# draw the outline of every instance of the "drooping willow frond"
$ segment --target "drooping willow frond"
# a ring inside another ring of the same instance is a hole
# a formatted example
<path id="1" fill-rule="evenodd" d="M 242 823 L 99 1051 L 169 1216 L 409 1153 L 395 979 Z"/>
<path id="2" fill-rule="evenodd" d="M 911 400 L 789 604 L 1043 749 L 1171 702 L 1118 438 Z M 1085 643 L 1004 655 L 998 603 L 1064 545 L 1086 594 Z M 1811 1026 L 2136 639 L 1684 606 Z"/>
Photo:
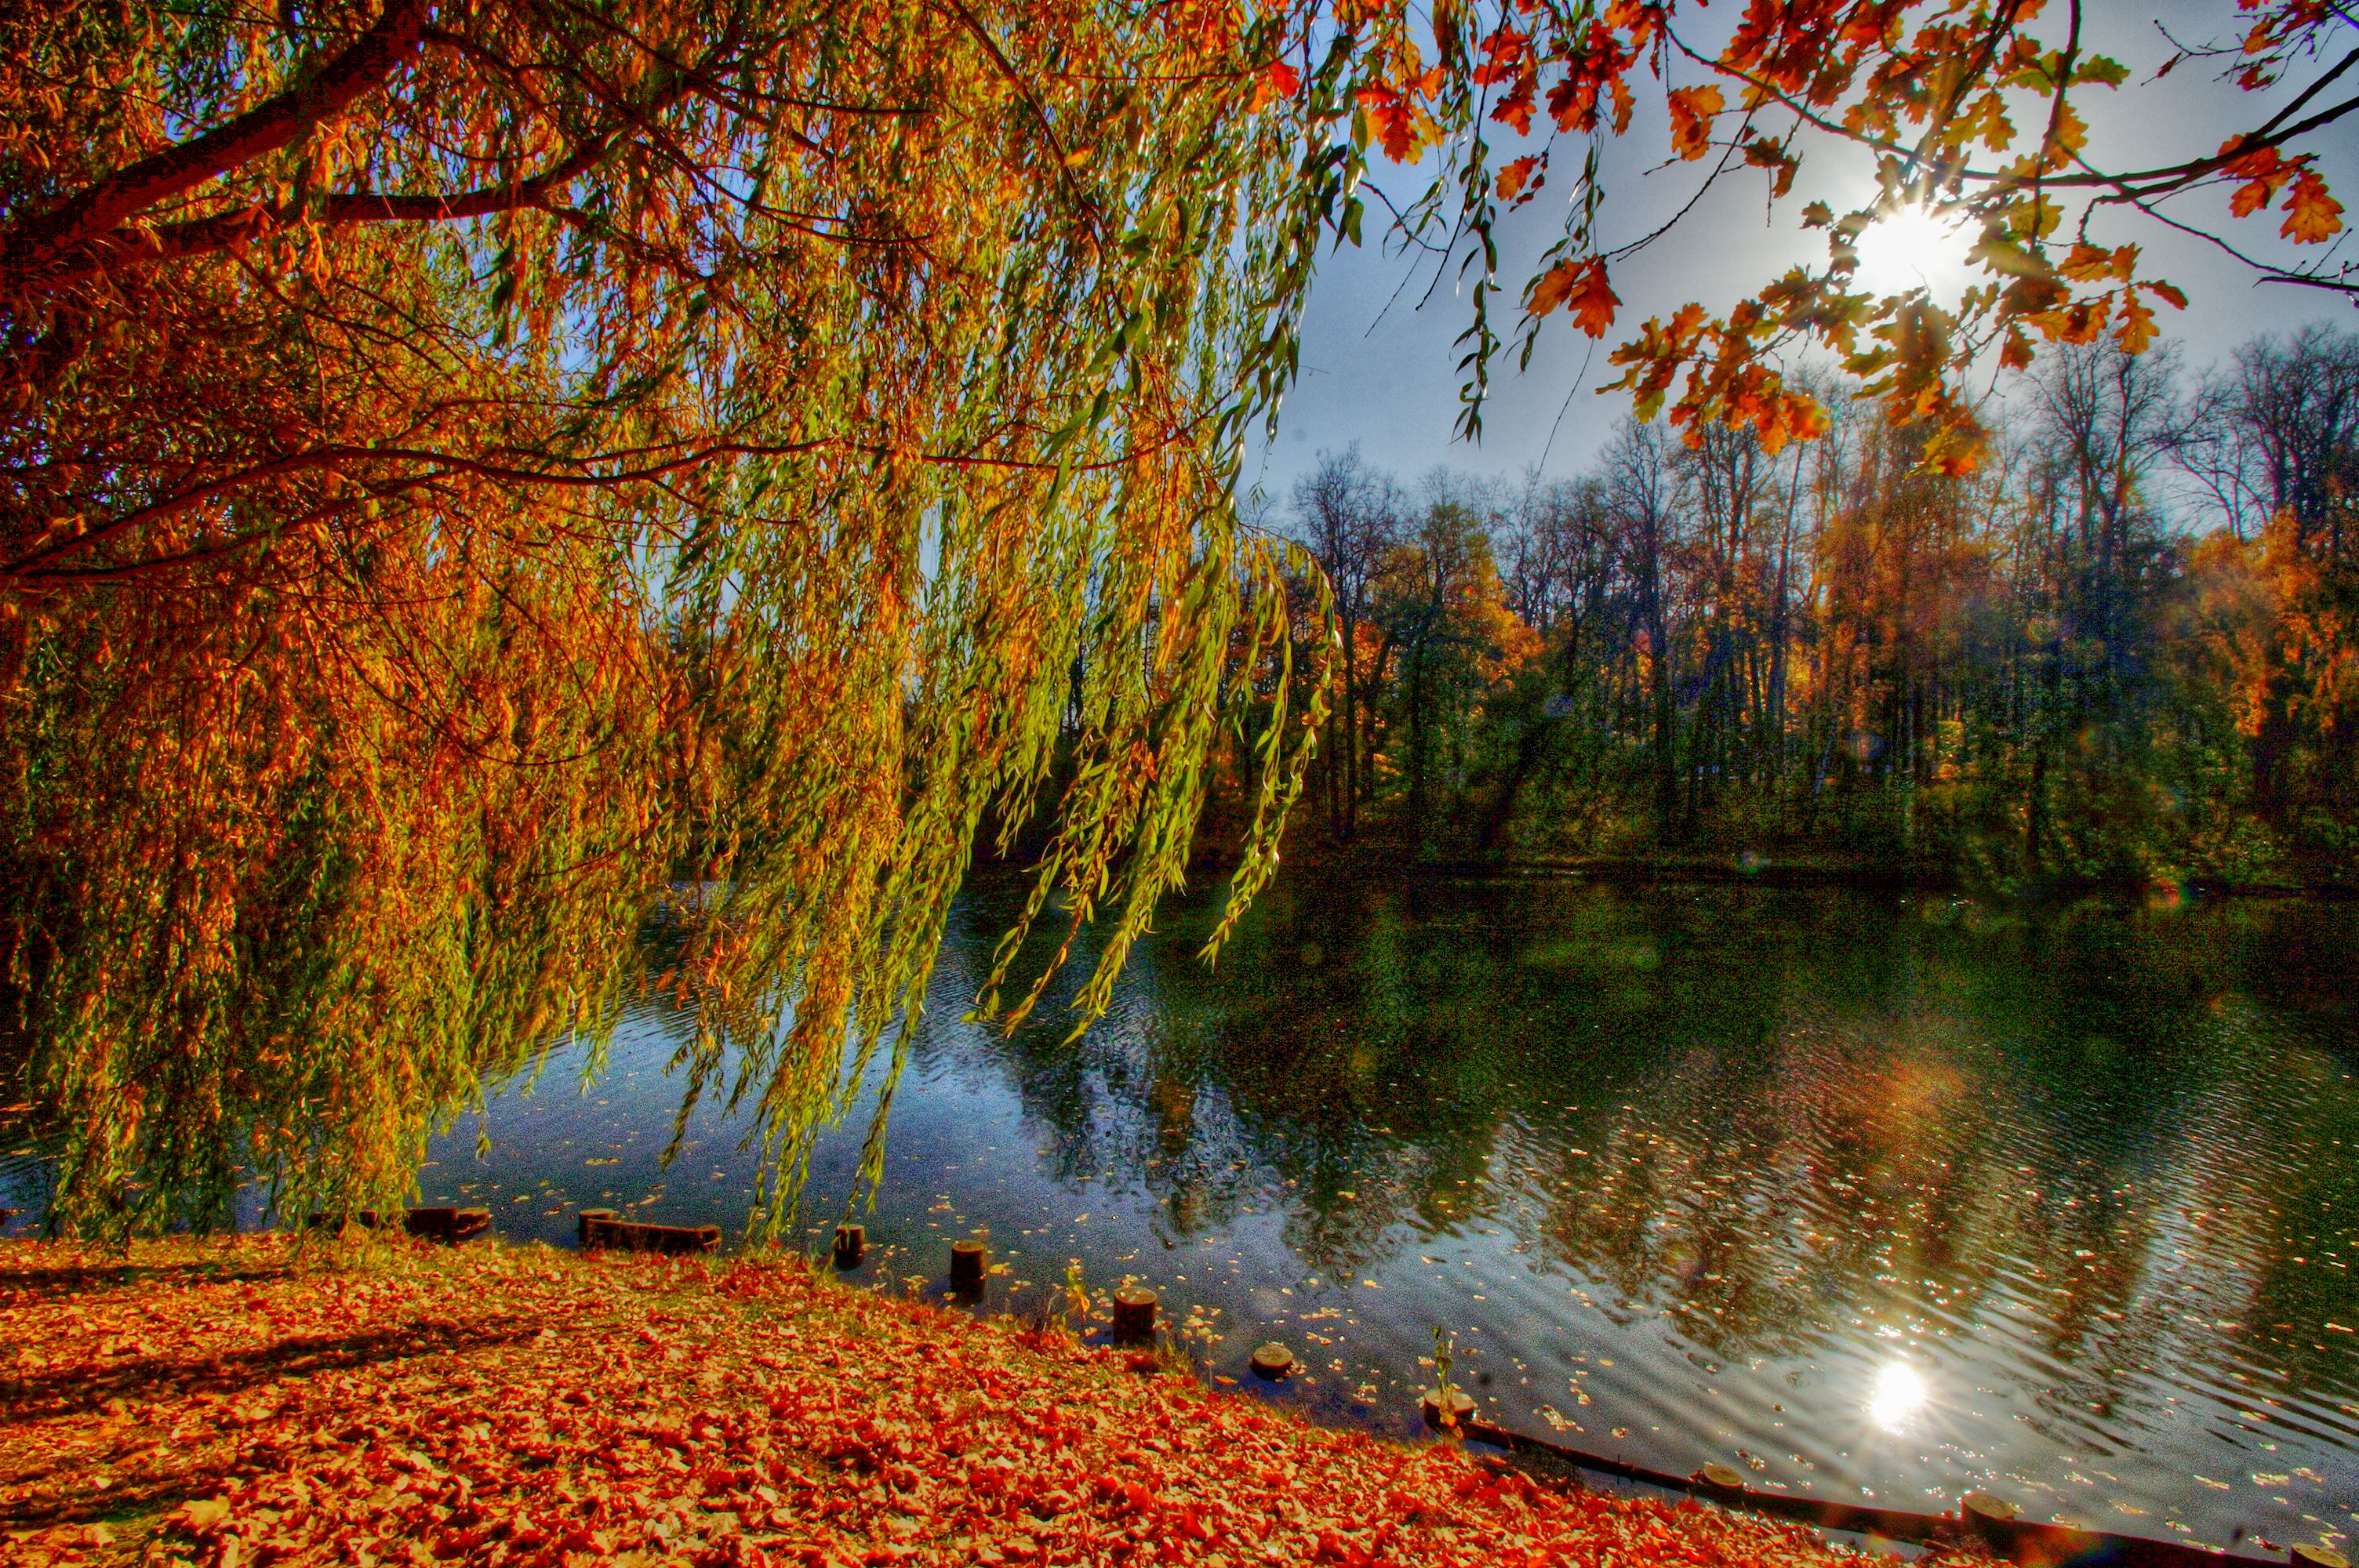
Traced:
<path id="1" fill-rule="evenodd" d="M 643 925 L 674 951 L 658 987 L 696 1011 L 683 1087 L 756 1106 L 774 1219 L 791 1201 L 813 1130 L 838 1113 L 873 1051 L 905 1036 L 979 834 L 1054 810 L 1043 883 L 1085 912 L 1117 888 L 1117 938 L 1082 998 L 1101 1009 L 1122 948 L 1180 876 L 1213 758 L 1284 656 L 1287 587 L 1271 545 L 1240 527 L 1233 494 L 1243 429 L 1282 386 L 1326 193 L 1303 180 L 1305 121 L 1254 103 L 1265 40 L 1243 12 L 1185 5 L 710 3 L 395 2 L 268 16 L 84 4 L 28 23 L 0 76 L 5 302 L 21 367 L 7 387 L 0 542 L 5 998 L 59 1148 L 58 1224 L 108 1232 L 212 1219 L 255 1177 L 288 1214 L 398 1200 L 431 1130 L 568 1032 L 597 1039 L 643 978 Z M 1261 878 L 1317 726 L 1277 682 L 1241 889 Z"/>

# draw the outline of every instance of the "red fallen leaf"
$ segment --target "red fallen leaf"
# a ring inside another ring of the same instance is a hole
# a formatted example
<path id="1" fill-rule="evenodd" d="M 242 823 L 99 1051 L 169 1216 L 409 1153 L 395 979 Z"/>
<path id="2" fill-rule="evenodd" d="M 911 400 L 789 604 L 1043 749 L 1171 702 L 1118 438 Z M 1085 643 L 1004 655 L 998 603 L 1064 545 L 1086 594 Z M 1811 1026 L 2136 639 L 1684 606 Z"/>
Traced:
<path id="1" fill-rule="evenodd" d="M 820 1288 L 799 1269 L 735 1265 L 709 1278 L 626 1262 L 509 1269 L 488 1260 L 424 1259 L 399 1290 L 355 1291 L 290 1279 L 258 1288 L 253 1309 L 273 1327 L 215 1321 L 222 1294 L 151 1286 L 109 1297 L 93 1327 L 106 1333 L 136 1317 L 186 1362 L 220 1352 L 235 1367 L 274 1339 L 364 1329 L 436 1346 L 432 1357 L 329 1369 L 245 1397 L 258 1413 L 250 1448 L 216 1444 L 208 1465 L 270 1452 L 281 1459 L 243 1478 L 199 1470 L 175 1485 L 216 1488 L 223 1517 L 200 1537 L 203 1560 L 407 1558 L 419 1546 L 551 1568 L 629 1549 L 696 1563 L 892 1561 L 956 1538 L 971 1561 L 1195 1563 L 1273 1550 L 1294 1561 L 1484 1563 L 1644 1562 L 1651 1568 L 1834 1568 L 1824 1552 L 1794 1531 L 1639 1501 L 1538 1491 L 1515 1476 L 1484 1476 L 1456 1449 L 1405 1450 L 1169 1379 L 1125 1378 L 1124 1353 L 1032 1344 L 1006 1327 Z M 196 1405 L 168 1376 L 126 1421 L 86 1412 L 87 1431 L 174 1430 Z M 54 1346 L 62 1315 L 25 1302 L 0 1305 L 0 1333 Z M 500 1334 L 468 1346 L 467 1326 L 511 1324 L 524 1314 L 563 1330 L 561 1353 Z M 685 1367 L 658 1366 L 638 1352 L 640 1331 L 693 1349 Z M 1479 1554 L 1419 1532 L 1441 1527 L 1468 1530 Z M 22 1500 L 0 1469 L 0 1507 Z M 0 1303 L 14 1259 L 0 1249 Z M 642 1288 L 669 1292 L 654 1311 Z"/>

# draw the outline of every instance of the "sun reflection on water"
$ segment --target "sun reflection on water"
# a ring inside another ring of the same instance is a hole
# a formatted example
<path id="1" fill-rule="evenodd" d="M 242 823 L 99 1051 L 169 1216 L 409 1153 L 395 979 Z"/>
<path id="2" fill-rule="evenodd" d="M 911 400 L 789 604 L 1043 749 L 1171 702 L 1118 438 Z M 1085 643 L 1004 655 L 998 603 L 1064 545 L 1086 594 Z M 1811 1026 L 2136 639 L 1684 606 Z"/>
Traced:
<path id="1" fill-rule="evenodd" d="M 1926 1403 L 1929 1396 L 1924 1379 L 1913 1368 L 1902 1363 L 1891 1363 L 1880 1368 L 1867 1411 L 1874 1423 L 1887 1431 L 1899 1431 L 1908 1426 Z"/>

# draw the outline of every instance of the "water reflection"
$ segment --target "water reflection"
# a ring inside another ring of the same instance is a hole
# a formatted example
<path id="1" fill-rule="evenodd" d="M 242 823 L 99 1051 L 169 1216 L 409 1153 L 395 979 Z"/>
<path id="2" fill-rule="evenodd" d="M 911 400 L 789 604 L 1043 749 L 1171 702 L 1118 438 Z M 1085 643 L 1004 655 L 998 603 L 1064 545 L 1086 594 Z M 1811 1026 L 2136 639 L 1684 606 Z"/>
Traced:
<path id="1" fill-rule="evenodd" d="M 1294 882 L 1273 891 L 1213 973 L 1193 959 L 1215 901 L 1175 907 L 1136 956 L 1108 1020 L 1071 1046 L 1054 1007 L 1012 1038 L 958 1022 L 1018 892 L 985 882 L 962 903 L 897 1104 L 866 1278 L 939 1277 L 945 1238 L 984 1228 L 1009 1271 L 994 1302 L 1052 1287 L 1071 1257 L 1101 1285 L 1136 1275 L 1196 1322 L 1210 1371 L 1237 1377 L 1253 1344 L 1283 1338 L 1307 1367 L 1277 1397 L 1407 1433 L 1437 1325 L 1457 1335 L 1461 1380 L 1498 1421 L 1680 1473 L 1720 1459 L 1763 1486 L 1937 1508 L 1984 1485 L 2043 1515 L 2225 1545 L 2234 1531 L 2334 1542 L 2359 1519 L 2359 1189 L 2358 910 L 2251 904 L 2033 914 L 1834 892 Z M 688 1021 L 651 1009 L 614 1042 L 612 1072 L 584 1097 L 557 1060 L 530 1097 L 501 1096 L 484 1122 L 494 1152 L 478 1162 L 473 1118 L 434 1146 L 425 1199 L 492 1203 L 507 1234 L 565 1239 L 572 1206 L 604 1202 L 675 1221 L 743 1221 L 753 1176 L 740 1123 L 700 1108 L 678 1164 L 658 1168 L 678 1092 L 662 1070 Z M 863 1108 L 813 1158 L 812 1234 L 833 1220 L 856 1160 Z"/>
<path id="2" fill-rule="evenodd" d="M 1167 1249 L 1209 1237 L 1353 1313 L 1355 1338 L 1405 1367 L 1436 1322 L 1464 1327 L 1502 1413 L 1677 1470 L 1734 1454 L 1768 1484 L 1944 1499 L 1977 1481 L 2089 1523 L 2225 1541 L 2234 1528 L 2333 1538 L 2356 1501 L 2353 1249 L 2352 913 L 2260 906 L 2006 915 L 1965 904 L 1728 890 L 1635 895 L 1560 886 L 1395 889 L 1346 884 L 1281 893 L 1212 978 L 1184 959 L 1195 932 L 1180 922 L 1107 1028 L 1066 1049 L 1052 1025 L 1001 1043 L 955 1029 L 929 1031 L 919 1059 L 991 1059 L 1004 1070 L 1060 1179 L 1130 1184 L 1147 1229 Z"/>

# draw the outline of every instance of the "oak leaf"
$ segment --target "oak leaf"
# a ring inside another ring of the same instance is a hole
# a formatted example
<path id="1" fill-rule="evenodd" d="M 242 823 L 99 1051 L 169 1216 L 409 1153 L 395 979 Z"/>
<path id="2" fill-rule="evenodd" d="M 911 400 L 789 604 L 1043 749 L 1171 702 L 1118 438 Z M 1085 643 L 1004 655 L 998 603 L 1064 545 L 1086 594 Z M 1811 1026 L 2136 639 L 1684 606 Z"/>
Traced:
<path id="1" fill-rule="evenodd" d="M 1540 161 L 1537 155 L 1526 155 L 1511 161 L 1501 168 L 1496 178 L 1495 189 L 1500 200 L 1515 200 L 1532 180 L 1532 177 Z"/>
<path id="2" fill-rule="evenodd" d="M 2312 169 L 2304 168 L 2294 180 L 2286 202 L 2287 216 L 2279 232 L 2298 243 L 2322 243 L 2343 228 L 2341 204 L 2332 197 L 2323 179 Z"/>
<path id="3" fill-rule="evenodd" d="M 1613 324 L 1620 301 L 1611 289 L 1603 261 L 1593 256 L 1560 264 L 1542 276 L 1534 286 L 1527 308 L 1535 317 L 1545 316 L 1561 305 L 1570 307 L 1576 325 L 1590 337 L 1601 338 Z"/>
<path id="4" fill-rule="evenodd" d="M 1670 114 L 1673 147 L 1683 160 L 1701 159 L 1709 149 L 1712 120 L 1725 107 L 1724 94 L 1717 85 L 1705 85 L 1672 90 L 1667 96 Z"/>

